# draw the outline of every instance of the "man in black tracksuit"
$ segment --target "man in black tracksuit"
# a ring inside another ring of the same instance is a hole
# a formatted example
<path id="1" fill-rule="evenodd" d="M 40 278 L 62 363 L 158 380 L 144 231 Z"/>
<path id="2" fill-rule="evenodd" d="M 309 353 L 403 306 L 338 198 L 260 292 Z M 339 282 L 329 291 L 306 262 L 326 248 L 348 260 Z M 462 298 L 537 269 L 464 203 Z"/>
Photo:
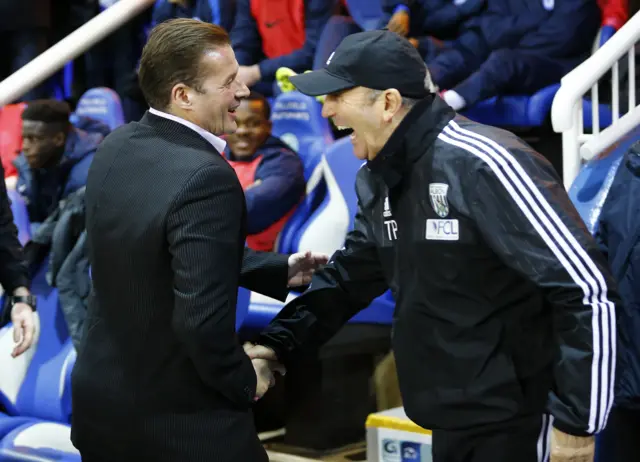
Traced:
<path id="1" fill-rule="evenodd" d="M 403 401 L 407 415 L 421 427 L 432 429 L 434 462 L 531 462 L 548 460 L 550 448 L 555 461 L 581 461 L 593 451 L 593 435 L 604 427 L 613 397 L 616 331 L 615 308 L 618 297 L 607 266 L 570 201 L 551 165 L 512 133 L 466 120 L 425 87 L 430 77 L 417 51 L 404 39 L 389 31 L 370 31 L 347 36 L 339 46 L 325 69 L 290 78 L 299 91 L 310 95 L 327 94 L 322 112 L 339 126 L 352 128 L 353 153 L 367 162 L 357 174 L 358 212 L 345 244 L 313 278 L 310 288 L 284 308 L 248 351 L 249 355 L 288 362 L 326 342 L 355 314 L 390 287 L 397 302 L 392 337 Z"/>

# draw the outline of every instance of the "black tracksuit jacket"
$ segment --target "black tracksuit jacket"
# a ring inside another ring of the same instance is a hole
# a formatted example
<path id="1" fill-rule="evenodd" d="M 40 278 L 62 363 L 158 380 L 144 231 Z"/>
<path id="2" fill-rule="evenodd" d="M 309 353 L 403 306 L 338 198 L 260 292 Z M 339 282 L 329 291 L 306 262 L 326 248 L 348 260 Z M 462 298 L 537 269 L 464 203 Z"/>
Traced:
<path id="1" fill-rule="evenodd" d="M 262 334 L 259 343 L 272 347 L 285 363 L 327 341 L 347 320 L 390 287 L 396 300 L 392 339 L 402 396 L 407 415 L 423 428 L 449 430 L 504 423 L 527 415 L 551 412 L 557 429 L 575 435 L 593 434 L 603 428 L 612 403 L 615 372 L 616 326 L 615 306 L 619 299 L 608 268 L 550 164 L 515 135 L 503 130 L 479 124 L 457 115 L 436 95 L 419 102 L 406 116 L 378 156 L 360 169 L 356 181 L 359 210 L 344 246 L 331 257 L 329 264 L 314 275 L 310 289 L 286 306 Z"/>

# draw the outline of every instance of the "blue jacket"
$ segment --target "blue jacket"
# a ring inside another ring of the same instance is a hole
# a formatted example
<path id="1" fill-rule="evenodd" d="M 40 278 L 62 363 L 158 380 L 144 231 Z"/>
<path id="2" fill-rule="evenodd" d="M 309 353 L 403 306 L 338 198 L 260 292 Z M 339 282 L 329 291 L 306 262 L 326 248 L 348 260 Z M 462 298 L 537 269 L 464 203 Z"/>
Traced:
<path id="1" fill-rule="evenodd" d="M 220 25 L 227 31 L 231 30 L 235 15 L 235 0 L 195 0 L 194 6 L 185 8 L 168 2 L 168 0 L 157 0 L 152 11 L 152 27 L 164 21 L 174 18 L 196 18 L 206 22 Z"/>
<path id="2" fill-rule="evenodd" d="M 410 32 L 410 37 L 418 37 L 429 35 L 447 34 L 456 29 L 468 18 L 480 12 L 485 5 L 486 0 L 466 0 L 462 1 L 450 0 L 382 0 L 382 8 L 383 12 L 380 23 L 380 27 L 385 27 L 390 19 L 397 10 L 404 9 L 410 12 L 411 21 Z"/>
<path id="3" fill-rule="evenodd" d="M 261 180 L 260 184 L 245 190 L 245 196 L 247 208 L 247 233 L 251 235 L 261 232 L 285 216 L 294 206 L 300 202 L 305 190 L 305 182 L 302 159 L 278 138 L 271 135 L 252 157 L 241 161 L 233 157 L 228 148 L 224 154 L 229 161 L 252 163 L 258 156 L 263 156 L 261 161 L 256 170 L 255 180 Z"/>
<path id="4" fill-rule="evenodd" d="M 332 0 L 305 0 L 305 41 L 303 47 L 289 54 L 270 59 L 265 59 L 262 49 L 260 35 L 254 18 L 251 12 L 251 0 L 238 0 L 237 13 L 231 35 L 234 50 L 238 63 L 246 66 L 259 64 L 261 75 L 263 81 L 273 81 L 277 70 L 281 67 L 287 67 L 297 72 L 301 72 L 311 69 L 318 41 L 323 30 L 332 13 L 334 4 Z"/>
<path id="5" fill-rule="evenodd" d="M 58 206 L 60 200 L 64 199 L 70 194 L 86 185 L 88 171 L 92 160 L 99 143 L 104 139 L 100 133 L 88 133 L 72 127 L 68 135 L 64 153 L 60 162 L 57 166 L 47 169 L 32 170 L 22 152 L 14 162 L 18 172 L 17 190 L 26 202 L 30 220 L 33 224 L 43 222 Z"/>
<path id="6" fill-rule="evenodd" d="M 603 206 L 596 235 L 599 245 L 607 257 L 617 282 L 624 306 L 616 306 L 618 317 L 618 350 L 615 405 L 626 408 L 640 409 L 640 142 L 636 142 L 625 156 L 617 172 L 606 200 Z"/>
<path id="7" fill-rule="evenodd" d="M 86 116 L 80 116 L 74 113 L 70 118 L 70 122 L 78 129 L 85 131 L 89 133 L 98 133 L 105 137 L 111 132 L 111 128 L 105 123 L 93 118 Z"/>
<path id="8" fill-rule="evenodd" d="M 465 28 L 471 28 L 479 31 L 490 50 L 495 50 L 503 48 L 519 49 L 553 58 L 573 58 L 586 56 L 591 49 L 600 24 L 601 13 L 596 0 L 490 0 L 482 13 L 468 20 L 465 24 Z"/>

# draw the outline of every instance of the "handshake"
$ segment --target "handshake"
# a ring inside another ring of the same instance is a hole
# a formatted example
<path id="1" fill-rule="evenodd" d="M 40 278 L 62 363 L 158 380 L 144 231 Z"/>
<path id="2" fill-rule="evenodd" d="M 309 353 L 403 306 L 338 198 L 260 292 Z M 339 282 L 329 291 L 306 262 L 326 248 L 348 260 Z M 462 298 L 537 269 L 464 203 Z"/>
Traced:
<path id="1" fill-rule="evenodd" d="M 255 402 L 263 397 L 270 388 L 275 385 L 275 373 L 277 372 L 284 376 L 287 370 L 277 360 L 275 352 L 271 349 L 261 345 L 257 345 L 247 342 L 243 346 L 245 352 L 251 360 L 256 374 L 257 380 Z"/>

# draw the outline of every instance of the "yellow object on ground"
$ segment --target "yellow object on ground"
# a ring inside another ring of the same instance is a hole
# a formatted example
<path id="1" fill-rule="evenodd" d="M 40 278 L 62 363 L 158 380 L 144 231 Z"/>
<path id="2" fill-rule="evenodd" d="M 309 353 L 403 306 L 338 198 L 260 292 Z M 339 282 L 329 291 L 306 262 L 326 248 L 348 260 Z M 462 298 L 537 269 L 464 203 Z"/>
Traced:
<path id="1" fill-rule="evenodd" d="M 432 439 L 431 431 L 423 428 L 412 422 L 406 415 L 403 408 L 399 407 L 369 415 L 366 422 L 367 442 L 367 462 L 401 462 L 405 461 L 432 462 L 431 445 Z"/>

